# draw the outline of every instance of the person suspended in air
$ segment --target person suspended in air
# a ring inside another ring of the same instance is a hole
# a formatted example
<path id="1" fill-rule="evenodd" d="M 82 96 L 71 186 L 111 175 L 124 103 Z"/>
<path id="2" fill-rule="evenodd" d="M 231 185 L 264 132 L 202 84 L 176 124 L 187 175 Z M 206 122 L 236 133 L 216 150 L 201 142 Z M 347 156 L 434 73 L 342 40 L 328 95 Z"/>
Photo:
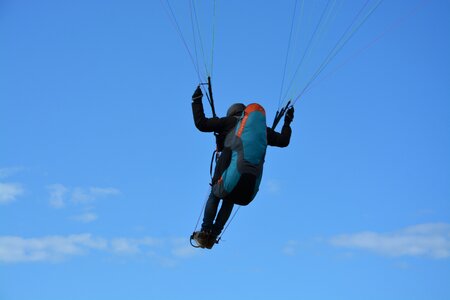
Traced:
<path id="1" fill-rule="evenodd" d="M 218 242 L 218 238 L 222 232 L 226 223 L 232 212 L 234 205 L 248 205 L 254 198 L 259 188 L 267 146 L 285 147 L 289 145 L 292 130 L 290 125 L 294 117 L 294 108 L 290 107 L 286 112 L 281 132 L 277 132 L 271 128 L 266 126 L 266 120 L 264 108 L 260 105 L 255 103 L 247 105 L 236 103 L 230 106 L 225 117 L 206 118 L 202 102 L 203 94 L 199 85 L 192 96 L 192 107 L 193 117 L 196 128 L 202 132 L 213 132 L 216 137 L 216 149 L 218 156 L 211 184 L 211 192 L 206 202 L 201 230 L 193 233 L 190 239 L 195 241 L 198 247 L 210 249 Z M 219 210 L 220 201 L 221 205 Z"/>

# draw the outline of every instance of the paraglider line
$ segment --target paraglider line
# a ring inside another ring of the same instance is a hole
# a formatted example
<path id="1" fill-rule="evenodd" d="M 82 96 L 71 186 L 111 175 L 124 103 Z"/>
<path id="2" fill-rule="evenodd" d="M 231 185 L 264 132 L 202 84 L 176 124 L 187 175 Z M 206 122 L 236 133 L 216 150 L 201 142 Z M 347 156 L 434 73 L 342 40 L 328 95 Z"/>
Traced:
<path id="1" fill-rule="evenodd" d="M 282 99 L 286 98 L 288 93 L 291 88 L 295 78 L 300 68 L 303 64 L 304 59 L 310 48 L 312 44 L 312 42 L 315 38 L 318 31 L 320 27 L 323 22 L 324 16 L 325 16 L 329 6 L 331 2 L 332 1 L 328 0 L 327 4 L 325 8 L 322 13 L 318 23 L 316 25 L 315 29 L 308 42 L 307 45 L 305 52 L 303 54 L 291 80 L 287 88 L 287 90 Z"/>
<path id="2" fill-rule="evenodd" d="M 211 68 L 210 75 L 211 77 L 213 73 L 214 59 L 214 55 L 215 37 L 216 17 L 216 0 L 214 0 L 213 7 L 213 19 L 212 36 L 212 41 L 211 58 Z"/>
<path id="3" fill-rule="evenodd" d="M 203 43 L 201 34 L 200 29 L 200 27 L 197 14 L 195 3 L 195 0 L 191 0 L 192 5 L 191 8 L 192 9 L 193 9 L 196 26 L 198 38 L 199 38 L 200 48 L 202 53 L 204 64 L 205 69 L 207 76 L 210 76 L 206 62 L 206 57 L 204 51 Z"/>
<path id="4" fill-rule="evenodd" d="M 194 230 L 194 232 L 197 230 L 200 220 L 206 207 L 207 201 L 211 192 L 211 187 L 208 188 L 207 196 L 205 198 L 202 208 L 198 217 L 196 223 Z"/>
<path id="5" fill-rule="evenodd" d="M 322 78 L 322 80 L 309 87 L 305 92 L 305 93 L 312 89 L 315 86 L 321 82 L 331 77 L 336 73 L 343 67 L 379 42 L 386 34 L 393 31 L 399 27 L 409 18 L 414 15 L 418 13 L 419 9 L 420 9 L 426 4 L 430 3 L 432 0 L 422 0 L 412 9 L 406 14 L 401 16 L 393 22 L 380 34 L 370 42 L 363 47 L 356 51 L 351 55 L 343 62 L 332 71 Z"/>
<path id="6" fill-rule="evenodd" d="M 370 0 L 368 0 L 366 3 L 357 15 L 352 23 L 336 44 L 332 51 L 329 54 L 315 73 L 311 78 L 300 94 L 295 98 L 294 103 L 302 96 L 309 87 L 317 78 L 321 73 L 329 64 L 333 59 L 348 42 L 356 33 L 368 19 L 376 10 L 381 4 L 383 0 L 379 0 L 375 6 L 354 29 L 352 33 L 342 42 L 343 38 L 347 35 L 347 33 L 351 27 L 352 28 L 357 19 L 362 11 Z"/>
<path id="7" fill-rule="evenodd" d="M 199 70 L 196 66 L 195 61 L 191 52 L 183 35 L 176 17 L 172 8 L 170 4 L 169 0 L 166 0 L 167 8 L 164 4 L 164 0 L 160 0 L 160 1 L 166 12 L 173 25 L 179 36 L 190 58 L 196 72 L 198 76 L 198 78 L 200 82 L 202 81 L 201 76 Z"/>
<path id="8" fill-rule="evenodd" d="M 199 64 L 197 46 L 196 37 L 196 33 L 194 23 L 193 13 L 192 6 L 192 1 L 189 2 L 190 8 L 190 16 L 192 33 L 194 46 L 195 55 L 196 63 L 196 68 L 199 69 Z"/>
<path id="9" fill-rule="evenodd" d="M 281 86 L 279 96 L 278 108 L 279 107 L 281 106 L 282 96 L 287 66 L 288 60 L 289 55 L 291 47 L 292 35 L 295 22 L 295 18 L 296 14 L 298 0 L 296 0 L 294 6 L 290 31 L 288 42 L 288 46 L 287 48 L 284 66 L 283 71 Z"/>
<path id="10" fill-rule="evenodd" d="M 220 235 L 217 239 L 216 243 L 218 243 L 222 238 L 227 229 L 230 225 L 234 219 L 238 212 L 240 208 L 240 206 L 238 206 L 238 207 L 233 214 L 231 218 L 227 223 L 225 227 Z"/>

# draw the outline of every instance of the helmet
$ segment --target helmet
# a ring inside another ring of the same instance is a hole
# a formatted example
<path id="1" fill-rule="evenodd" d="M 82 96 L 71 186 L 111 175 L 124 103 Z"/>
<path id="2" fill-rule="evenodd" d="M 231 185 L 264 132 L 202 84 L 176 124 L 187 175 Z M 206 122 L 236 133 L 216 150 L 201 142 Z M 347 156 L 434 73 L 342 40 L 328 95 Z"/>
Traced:
<path id="1" fill-rule="evenodd" d="M 228 108 L 227 113 L 227 117 L 234 116 L 240 116 L 245 109 L 246 107 L 244 104 L 240 103 L 235 103 Z"/>

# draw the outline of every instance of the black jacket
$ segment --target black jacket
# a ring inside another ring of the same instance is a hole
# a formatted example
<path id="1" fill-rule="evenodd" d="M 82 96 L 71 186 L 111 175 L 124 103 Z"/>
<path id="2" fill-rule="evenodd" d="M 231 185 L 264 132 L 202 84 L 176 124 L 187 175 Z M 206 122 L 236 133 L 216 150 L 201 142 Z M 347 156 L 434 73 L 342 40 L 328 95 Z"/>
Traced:
<path id="1" fill-rule="evenodd" d="M 231 160 L 231 153 L 230 149 L 224 149 L 224 144 L 226 136 L 236 125 L 239 120 L 235 117 L 209 118 L 205 117 L 203 106 L 201 99 L 197 99 L 192 102 L 192 108 L 193 116 L 196 128 L 203 132 L 214 132 L 216 136 L 216 141 L 217 151 L 221 152 L 219 159 L 216 164 L 214 175 L 212 179 L 212 184 L 215 184 L 223 172 L 228 166 Z M 269 146 L 285 147 L 289 145 L 291 134 L 291 129 L 289 125 L 284 124 L 281 133 L 278 133 L 267 126 L 267 141 Z"/>
<path id="2" fill-rule="evenodd" d="M 205 116 L 202 101 L 199 99 L 192 102 L 192 108 L 193 116 L 196 128 L 203 132 L 214 132 L 216 135 L 216 139 L 217 149 L 219 152 L 223 150 L 226 135 L 235 127 L 238 121 L 237 117 L 207 118 Z M 267 126 L 267 142 L 269 146 L 284 147 L 289 145 L 291 134 L 291 130 L 290 125 L 284 124 L 280 134 Z"/>

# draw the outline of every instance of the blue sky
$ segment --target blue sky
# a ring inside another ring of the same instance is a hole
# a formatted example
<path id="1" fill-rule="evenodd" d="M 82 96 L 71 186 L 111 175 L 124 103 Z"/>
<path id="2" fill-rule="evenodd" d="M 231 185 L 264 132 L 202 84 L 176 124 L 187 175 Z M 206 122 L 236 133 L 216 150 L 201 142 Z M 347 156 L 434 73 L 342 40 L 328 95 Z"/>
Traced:
<path id="1" fill-rule="evenodd" d="M 219 245 L 208 251 L 191 248 L 187 239 L 193 230 L 208 189 L 210 155 L 214 147 L 213 135 L 197 132 L 192 120 L 190 98 L 198 82 L 197 74 L 160 1 L 1 1 L 0 9 L 0 299 L 219 299 L 242 298 L 275 299 L 448 299 L 450 295 L 450 153 L 450 5 L 448 1 L 385 1 L 328 66 L 316 83 L 297 103 L 290 147 L 268 150 L 263 181 L 257 199 L 238 213 Z M 218 115 L 223 115 L 231 102 L 261 102 L 272 117 L 277 108 L 294 1 L 233 1 L 217 1 L 213 80 Z M 343 5 L 340 13 L 330 19 L 331 28 L 316 43 L 301 70 L 301 76 L 316 69 L 324 49 L 336 40 L 337 32 L 346 25 L 355 8 Z M 192 43 L 188 1 L 171 1 L 187 43 Z M 211 4 L 197 6 L 201 24 L 211 23 Z M 305 9 L 305 32 L 313 30 L 314 13 Z M 297 36 L 292 49 L 304 48 L 304 41 Z M 288 61 L 287 73 L 295 71 L 296 62 Z"/>

